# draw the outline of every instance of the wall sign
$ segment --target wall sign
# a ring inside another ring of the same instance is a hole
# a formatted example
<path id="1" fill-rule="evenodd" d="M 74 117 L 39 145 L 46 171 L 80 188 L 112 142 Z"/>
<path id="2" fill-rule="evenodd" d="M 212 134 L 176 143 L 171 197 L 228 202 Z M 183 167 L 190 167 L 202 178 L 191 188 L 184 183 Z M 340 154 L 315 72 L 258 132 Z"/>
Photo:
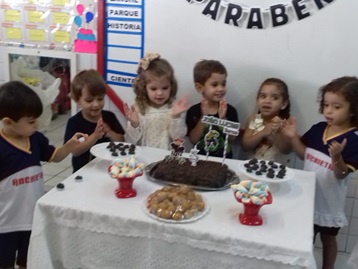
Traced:
<path id="1" fill-rule="evenodd" d="M 136 76 L 136 71 L 139 60 L 143 57 L 144 37 L 144 0 L 106 0 L 105 23 L 105 47 L 107 48 L 105 56 L 105 72 L 104 76 L 108 84 L 113 85 L 117 85 L 131 88 L 133 81 Z"/>
<path id="2" fill-rule="evenodd" d="M 315 11 L 320 10 L 329 4 L 335 1 L 333 0 L 275 0 L 278 2 L 271 5 L 265 6 L 262 4 L 266 1 L 261 1 L 259 6 L 248 6 L 244 4 L 235 3 L 235 0 L 185 0 L 190 4 L 194 3 L 203 5 L 203 9 L 202 14 L 216 21 L 221 20 L 226 24 L 241 28 L 254 29 L 264 29 L 269 26 L 276 27 L 285 25 L 295 19 L 300 20 L 307 18 L 314 14 Z"/>
<path id="3" fill-rule="evenodd" d="M 145 0 L 104 0 L 98 2 L 98 47 L 104 49 L 98 50 L 97 57 L 97 69 L 104 77 L 108 85 L 107 94 L 110 99 L 119 110 L 124 114 L 123 102 L 117 93 L 124 89 L 131 88 L 134 79 L 137 75 L 137 69 L 138 63 L 144 54 L 144 12 Z"/>

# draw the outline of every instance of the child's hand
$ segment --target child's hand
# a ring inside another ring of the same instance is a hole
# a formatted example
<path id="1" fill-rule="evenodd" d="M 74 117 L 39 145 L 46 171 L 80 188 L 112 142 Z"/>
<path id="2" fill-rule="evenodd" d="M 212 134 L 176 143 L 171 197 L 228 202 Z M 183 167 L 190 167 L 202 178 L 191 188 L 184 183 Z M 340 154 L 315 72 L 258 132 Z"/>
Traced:
<path id="1" fill-rule="evenodd" d="M 103 121 L 103 126 L 102 124 L 104 134 L 105 136 L 111 139 L 110 132 L 111 134 L 112 130 L 108 124 L 104 122 Z"/>
<path id="2" fill-rule="evenodd" d="M 219 108 L 218 112 L 219 116 L 220 119 L 224 119 L 226 118 L 227 110 L 227 102 L 226 98 L 223 98 L 219 103 Z"/>
<path id="3" fill-rule="evenodd" d="M 131 125 L 135 128 L 139 126 L 139 117 L 138 113 L 135 108 L 134 106 L 128 107 L 130 106 L 126 103 L 124 103 L 124 107 L 125 115 L 128 121 L 130 121 Z"/>
<path id="4" fill-rule="evenodd" d="M 188 109 L 189 105 L 188 96 L 185 96 L 175 101 L 171 109 L 171 114 L 172 118 L 176 118 L 180 117 L 180 115 Z"/>
<path id="5" fill-rule="evenodd" d="M 101 138 L 102 138 L 105 133 L 103 129 L 103 120 L 101 117 L 97 122 L 96 128 L 95 129 L 94 134 L 97 139 L 97 140 Z"/>
<path id="6" fill-rule="evenodd" d="M 76 144 L 85 142 L 88 138 L 88 134 L 83 134 L 85 133 L 76 132 L 78 133 L 75 133 L 73 137 L 69 140 L 68 139 L 67 143 L 76 143 Z"/>
<path id="7" fill-rule="evenodd" d="M 341 142 L 343 143 L 336 142 L 338 141 L 333 141 L 329 144 L 329 148 L 328 150 L 333 162 L 339 161 L 341 157 L 341 153 L 345 147 L 347 143 L 347 139 L 346 138 Z"/>
<path id="8" fill-rule="evenodd" d="M 283 123 L 283 129 L 282 127 L 283 132 L 287 137 L 292 138 L 296 136 L 297 132 L 297 126 L 296 119 L 293 117 L 286 120 L 284 120 Z"/>
<path id="9" fill-rule="evenodd" d="M 281 128 L 283 125 L 283 120 L 277 116 L 270 121 L 272 122 L 267 123 L 262 131 L 265 136 L 268 137 L 268 136 L 276 134 Z"/>
<path id="10" fill-rule="evenodd" d="M 272 122 L 270 122 L 264 125 L 264 129 L 261 131 L 264 136 L 267 137 L 274 133 L 275 132 L 273 127 L 274 123 Z"/>
<path id="11" fill-rule="evenodd" d="M 283 125 L 283 120 L 279 117 L 277 116 L 275 117 L 271 120 L 272 124 L 271 129 L 272 127 L 271 131 L 272 129 L 272 133 L 275 133 L 281 129 Z"/>
<path id="12" fill-rule="evenodd" d="M 209 113 L 208 101 L 203 97 L 202 98 L 201 103 L 201 107 L 202 115 L 208 115 Z"/>

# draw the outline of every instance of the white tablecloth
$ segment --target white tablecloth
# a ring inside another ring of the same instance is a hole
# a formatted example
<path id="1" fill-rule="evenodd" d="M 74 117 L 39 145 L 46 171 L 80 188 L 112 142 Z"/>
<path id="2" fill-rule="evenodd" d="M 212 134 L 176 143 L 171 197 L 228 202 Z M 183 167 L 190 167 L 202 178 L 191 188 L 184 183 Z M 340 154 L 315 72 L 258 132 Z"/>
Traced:
<path id="1" fill-rule="evenodd" d="M 243 206 L 235 200 L 233 193 L 230 189 L 222 191 L 201 192 L 210 207 L 209 213 L 201 219 L 195 222 L 182 224 L 168 224 L 150 218 L 144 211 L 144 204 L 148 195 L 162 186 L 147 179 L 145 175 L 135 180 L 134 187 L 137 191 L 137 197 L 119 200 L 113 193 L 119 184 L 107 174 L 108 161 L 96 159 L 64 181 L 65 190 L 60 191 L 53 189 L 41 198 L 36 205 L 28 259 L 28 269 L 70 268 L 172 268 L 263 268 L 267 269 L 290 268 L 316 268 L 313 253 L 313 212 L 315 177 L 313 173 L 296 170 L 294 179 L 280 185 L 273 193 L 273 204 L 262 206 L 260 213 L 264 222 L 262 226 L 245 226 L 238 221 L 238 214 L 243 211 Z M 146 164 L 160 160 L 170 152 L 157 149 L 141 147 L 141 158 Z M 240 160 L 225 160 L 226 164 L 242 178 L 238 168 Z M 77 175 L 83 176 L 83 182 L 74 182 Z"/>

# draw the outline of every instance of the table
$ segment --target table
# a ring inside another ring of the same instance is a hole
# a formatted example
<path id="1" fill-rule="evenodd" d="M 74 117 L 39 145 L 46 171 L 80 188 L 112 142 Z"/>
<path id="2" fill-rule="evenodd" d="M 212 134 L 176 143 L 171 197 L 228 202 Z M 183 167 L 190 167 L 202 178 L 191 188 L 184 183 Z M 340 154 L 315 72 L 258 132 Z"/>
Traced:
<path id="1" fill-rule="evenodd" d="M 54 188 L 41 198 L 36 205 L 28 258 L 28 269 L 73 268 L 192 268 L 263 268 L 267 269 L 294 268 L 316 268 L 313 252 L 313 219 L 315 184 L 315 173 L 296 170 L 294 179 L 284 183 L 273 193 L 273 204 L 262 206 L 260 213 L 265 223 L 261 226 L 244 226 L 238 220 L 238 214 L 243 211 L 243 206 L 235 200 L 232 190 L 201 192 L 210 207 L 210 212 L 201 219 L 195 222 L 182 224 L 170 224 L 151 219 L 144 211 L 144 204 L 148 195 L 162 186 L 147 179 L 145 175 L 136 179 L 134 183 L 137 194 L 135 198 L 119 199 L 113 194 L 119 183 L 108 175 L 107 168 L 110 162 L 97 158 L 63 181 L 65 188 L 62 192 Z M 141 147 L 140 160 L 148 164 L 162 159 L 169 151 L 145 147 Z M 225 160 L 225 163 L 243 179 L 245 177 L 238 171 L 240 160 Z M 83 176 L 83 182 L 77 182 L 73 179 L 78 175 Z M 218 157 L 209 159 L 221 161 Z"/>

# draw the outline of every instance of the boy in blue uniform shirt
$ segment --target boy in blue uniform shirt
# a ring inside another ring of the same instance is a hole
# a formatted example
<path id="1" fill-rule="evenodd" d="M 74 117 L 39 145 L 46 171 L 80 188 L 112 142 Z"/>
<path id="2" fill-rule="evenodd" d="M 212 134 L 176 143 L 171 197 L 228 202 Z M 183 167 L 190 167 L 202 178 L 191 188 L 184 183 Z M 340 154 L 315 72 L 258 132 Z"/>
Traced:
<path id="1" fill-rule="evenodd" d="M 76 133 L 67 143 L 60 147 L 56 148 L 49 144 L 49 140 L 41 133 L 37 131 L 37 120 L 42 112 L 42 105 L 40 100 L 36 93 L 30 88 L 21 82 L 14 81 L 3 84 L 0 88 L 0 118 L 4 126 L 0 131 L 0 268 L 14 268 L 15 259 L 20 268 L 26 268 L 28 245 L 32 227 L 32 223 L 33 213 L 36 202 L 44 193 L 43 173 L 40 161 L 56 162 L 60 162 L 70 153 L 73 146 L 80 142 L 77 140 L 81 137 L 87 138 L 87 135 L 82 133 Z"/>

